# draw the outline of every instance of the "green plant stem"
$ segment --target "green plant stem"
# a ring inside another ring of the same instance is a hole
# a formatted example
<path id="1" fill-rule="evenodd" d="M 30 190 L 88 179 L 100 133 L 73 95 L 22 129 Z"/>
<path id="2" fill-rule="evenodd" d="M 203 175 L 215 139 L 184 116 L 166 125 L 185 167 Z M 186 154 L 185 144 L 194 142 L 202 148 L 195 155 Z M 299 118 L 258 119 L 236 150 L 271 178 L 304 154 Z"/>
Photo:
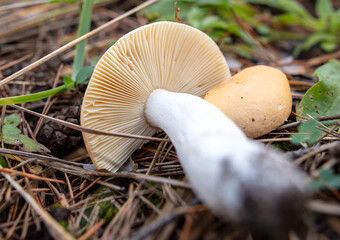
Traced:
<path id="1" fill-rule="evenodd" d="M 91 19 L 94 2 L 94 0 L 84 0 L 79 21 L 78 32 L 78 37 L 80 37 L 86 34 L 90 31 Z M 85 57 L 85 49 L 87 42 L 87 40 L 85 40 L 76 45 L 76 54 L 74 60 L 74 66 L 73 70 L 72 79 L 75 79 L 76 76 L 79 71 L 83 66 Z"/>
<path id="2" fill-rule="evenodd" d="M 55 94 L 62 92 L 70 88 L 74 87 L 74 82 L 73 84 L 67 83 L 68 84 L 64 84 L 56 88 L 44 91 L 37 93 L 30 94 L 21 96 L 10 97 L 6 98 L 0 98 L 0 105 L 5 105 L 22 103 L 35 101 L 43 99 Z"/>

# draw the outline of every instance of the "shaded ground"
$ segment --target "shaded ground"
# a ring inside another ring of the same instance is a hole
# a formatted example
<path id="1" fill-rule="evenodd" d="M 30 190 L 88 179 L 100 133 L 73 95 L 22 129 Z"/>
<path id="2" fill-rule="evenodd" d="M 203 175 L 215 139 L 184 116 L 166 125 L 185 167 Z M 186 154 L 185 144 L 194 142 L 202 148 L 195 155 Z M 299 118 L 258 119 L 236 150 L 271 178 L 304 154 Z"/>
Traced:
<path id="1" fill-rule="evenodd" d="M 110 174 L 83 168 L 79 163 L 91 164 L 79 133 L 56 124 L 48 123 L 38 124 L 38 117 L 23 113 L 10 107 L 2 107 L 2 114 L 20 113 L 23 119 L 19 126 L 23 133 L 47 146 L 53 151 L 49 159 L 27 153 L 20 156 L 18 148 L 6 144 L 5 148 L 15 150 L 9 153 L 2 147 L 0 153 L 7 153 L 8 168 L 15 170 L 12 178 L 24 188 L 24 193 L 17 191 L 4 175 L 0 175 L 0 239 L 52 239 L 50 229 L 57 224 L 42 217 L 41 211 L 47 211 L 74 236 L 83 239 L 252 239 L 246 229 L 217 219 L 199 202 L 190 189 L 171 143 L 150 142 L 132 156 L 135 165 L 133 173 Z M 38 4 L 30 7 L 19 6 L 0 14 L 0 79 L 5 78 L 63 45 L 76 37 L 79 9 L 77 4 L 51 5 Z M 304 53 L 300 60 L 283 60 L 286 52 L 295 43 L 279 41 L 259 48 L 254 59 L 247 60 L 234 54 L 229 57 L 228 47 L 222 44 L 221 48 L 228 57 L 233 73 L 256 63 L 279 66 L 289 77 L 293 95 L 293 113 L 304 94 L 317 80 L 313 75 L 315 68 L 331 59 L 340 57 L 339 51 L 327 54 L 316 48 Z M 290 135 L 297 131 L 296 117 L 292 115 L 282 128 L 262 137 L 258 141 L 280 148 L 289 154 L 297 165 L 314 179 L 318 177 L 321 166 L 329 166 L 338 174 L 340 154 L 339 138 L 335 136 L 327 136 L 315 146 L 295 146 L 290 143 Z M 308 203 L 308 210 L 300 226 L 290 233 L 290 239 L 340 239 L 340 192 L 335 188 L 327 188 L 314 194 L 312 201 Z M 42 91 L 62 82 L 62 76 L 71 75 L 73 58 L 76 51 L 72 48 L 12 81 L 0 89 L 1 97 L 12 96 Z M 44 112 L 58 118 L 78 124 L 80 106 L 86 85 L 82 85 L 46 100 L 23 104 L 23 107 L 39 112 Z M 108 48 L 110 44 L 129 31 L 149 22 L 141 12 L 121 20 L 115 26 L 101 32 L 88 40 L 87 55 L 86 63 L 90 64 Z M 93 29 L 116 17 L 140 3 L 142 1 L 102 1 L 95 7 L 92 26 Z M 38 203 L 43 207 L 38 212 L 31 207 L 33 201 Z M 0 1 L 0 8 L 8 4 L 14 1 Z M 66 161 L 58 161 L 53 157 L 60 157 Z M 24 197 L 27 195 L 33 196 L 33 200 Z M 262 42 L 254 36 L 260 46 Z M 157 137 L 165 137 L 162 132 Z M 54 183 L 51 179 L 60 180 Z M 32 175 L 39 176 L 35 180 Z M 270 55 L 274 52 L 274 59 Z"/>

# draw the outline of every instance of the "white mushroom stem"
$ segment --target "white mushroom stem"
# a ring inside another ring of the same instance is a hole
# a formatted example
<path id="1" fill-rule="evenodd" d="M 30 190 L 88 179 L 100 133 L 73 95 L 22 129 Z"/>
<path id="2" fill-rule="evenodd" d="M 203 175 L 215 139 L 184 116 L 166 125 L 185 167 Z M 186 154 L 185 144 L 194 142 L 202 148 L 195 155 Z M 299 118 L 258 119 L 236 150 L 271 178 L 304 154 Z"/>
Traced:
<path id="1" fill-rule="evenodd" d="M 215 106 L 196 96 L 182 93 L 175 93 L 159 89 L 152 92 L 146 104 L 145 113 L 148 122 L 154 127 L 160 128 L 167 133 L 175 147 L 180 161 L 192 187 L 200 199 L 217 214 L 238 221 L 252 222 L 252 213 L 258 221 L 270 221 L 268 225 L 282 225 L 282 222 L 275 222 L 280 210 L 285 203 L 293 205 L 286 209 L 290 211 L 296 205 L 298 209 L 306 191 L 304 176 L 299 172 L 280 154 L 248 139 L 238 127 Z M 295 201 L 287 203 L 289 199 Z"/>

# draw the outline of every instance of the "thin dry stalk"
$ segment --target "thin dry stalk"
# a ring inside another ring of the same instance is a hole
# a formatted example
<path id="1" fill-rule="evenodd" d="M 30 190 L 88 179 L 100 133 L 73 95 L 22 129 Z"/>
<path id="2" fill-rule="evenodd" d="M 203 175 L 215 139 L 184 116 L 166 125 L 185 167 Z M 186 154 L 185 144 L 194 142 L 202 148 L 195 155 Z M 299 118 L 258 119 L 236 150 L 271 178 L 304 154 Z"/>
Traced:
<path id="1" fill-rule="evenodd" d="M 93 235 L 98 232 L 98 231 L 105 223 L 105 221 L 103 220 L 101 220 L 93 226 L 85 233 L 79 238 L 77 239 L 80 240 L 86 240 L 88 239 Z"/>
<path id="2" fill-rule="evenodd" d="M 74 195 L 73 190 L 68 176 L 65 172 L 64 174 L 68 188 L 70 195 L 71 199 L 75 198 L 74 197 Z M 74 203 L 74 201 L 70 201 L 70 200 L 68 201 Z"/>
<path id="3" fill-rule="evenodd" d="M 303 121 L 299 120 L 301 121 L 295 121 L 297 122 L 290 123 L 283 125 L 275 130 L 282 130 L 295 127 L 299 126 Z M 316 120 L 321 121 L 335 120 L 340 119 L 340 114 L 337 114 L 335 115 L 320 117 L 315 118 Z"/>
<path id="4" fill-rule="evenodd" d="M 28 233 L 29 221 L 30 213 L 31 209 L 31 205 L 28 205 L 28 209 L 25 214 L 23 226 L 21 233 L 20 239 L 26 239 L 27 233 Z"/>
<path id="5" fill-rule="evenodd" d="M 79 166 L 83 167 L 85 165 L 81 163 L 76 163 L 67 161 L 54 157 L 43 155 L 27 152 L 26 152 L 15 150 L 4 148 L 0 148 L 0 153 L 13 155 L 18 156 L 33 158 L 33 159 L 29 161 L 32 161 L 37 159 L 42 160 L 49 161 L 58 162 L 66 164 L 75 166 Z"/>
<path id="6" fill-rule="evenodd" d="M 28 178 L 41 181 L 57 182 L 63 184 L 65 184 L 65 182 L 61 180 L 54 179 L 43 177 L 38 176 L 33 174 L 26 173 L 11 169 L 5 168 L 1 168 L 0 166 L 0 172 L 11 174 Z"/>
<path id="7" fill-rule="evenodd" d="M 85 188 L 82 190 L 72 198 L 67 202 L 71 202 L 83 194 L 96 184 L 100 179 L 101 181 L 101 177 L 99 177 L 95 180 Z"/>
<path id="8" fill-rule="evenodd" d="M 333 215 L 340 216 L 340 208 L 339 204 L 332 203 L 328 203 L 323 201 L 317 200 L 313 200 L 309 202 L 308 202 L 307 206 L 311 211 L 329 215 Z"/>
<path id="9" fill-rule="evenodd" d="M 179 187 L 191 189 L 191 186 L 187 183 L 178 180 L 150 175 L 147 175 L 130 172 L 121 172 L 113 173 L 97 171 L 93 170 L 89 170 L 74 166 L 55 162 L 49 162 L 39 161 L 40 164 L 59 170 L 59 171 L 68 173 L 73 175 L 80 176 L 90 176 L 119 178 L 123 178 L 132 179 L 140 181 L 148 181 L 158 183 L 163 183 L 173 185 Z"/>
<path id="10" fill-rule="evenodd" d="M 13 66 L 26 60 L 31 57 L 32 57 L 32 54 L 27 54 L 29 55 L 26 55 L 16 60 L 4 65 L 0 66 L 0 71 L 2 71 Z"/>
<path id="11" fill-rule="evenodd" d="M 4 11 L 11 10 L 18 8 L 20 8 L 32 6 L 47 3 L 51 1 L 49 0 L 34 0 L 36 1 L 22 2 L 10 4 L 5 5 L 0 7 L 0 11 Z"/>
<path id="12" fill-rule="evenodd" d="M 319 147 L 298 158 L 293 161 L 295 162 L 293 162 L 295 165 L 299 165 L 303 163 L 306 160 L 321 152 L 328 150 L 335 147 L 340 143 L 338 142 L 333 142 L 331 143 L 330 143 L 322 145 Z"/>
<path id="13" fill-rule="evenodd" d="M 14 233 L 16 229 L 18 224 L 22 217 L 24 213 L 25 212 L 28 205 L 29 204 L 25 203 L 19 214 L 14 222 L 14 223 L 8 232 L 7 231 L 6 239 L 10 239 Z"/>

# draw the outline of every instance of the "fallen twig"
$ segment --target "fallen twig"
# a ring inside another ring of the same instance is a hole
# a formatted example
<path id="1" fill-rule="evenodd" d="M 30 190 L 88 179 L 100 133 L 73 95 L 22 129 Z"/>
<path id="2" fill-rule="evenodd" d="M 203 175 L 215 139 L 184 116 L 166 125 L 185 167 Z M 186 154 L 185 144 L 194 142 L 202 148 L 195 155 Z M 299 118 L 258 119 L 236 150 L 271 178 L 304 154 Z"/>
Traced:
<path id="1" fill-rule="evenodd" d="M 301 121 L 295 121 L 297 122 L 290 123 L 283 125 L 276 129 L 278 130 L 282 130 L 295 127 L 299 126 L 300 124 L 304 122 L 304 121 L 299 120 Z M 340 119 L 340 114 L 338 114 L 336 115 L 326 116 L 314 118 L 319 121 L 335 120 Z"/>
<path id="2" fill-rule="evenodd" d="M 103 220 L 101 220 L 92 227 L 84 234 L 79 238 L 77 239 L 80 240 L 85 240 L 89 238 L 94 234 L 104 225 L 105 221 Z"/>
<path id="3" fill-rule="evenodd" d="M 309 202 L 308 201 L 307 208 L 312 211 L 321 213 L 325 214 L 334 215 L 340 216 L 340 206 L 337 204 L 324 202 L 324 201 L 317 200 L 313 200 Z"/>
<path id="4" fill-rule="evenodd" d="M 336 146 L 336 145 L 340 143 L 338 141 L 330 143 L 329 144 L 325 144 L 315 149 L 300 157 L 296 159 L 295 159 L 293 163 L 296 165 L 299 165 L 309 158 L 313 156 L 318 153 L 328 150 Z"/>
<path id="5" fill-rule="evenodd" d="M 15 174 L 15 175 L 24 177 L 36 180 L 45 181 L 53 182 L 57 182 L 63 184 L 65 184 L 65 182 L 61 180 L 48 178 L 44 177 L 42 177 L 32 174 L 26 173 L 11 169 L 7 168 L 1 168 L 0 166 L 0 172 L 11 174 Z"/>
<path id="6" fill-rule="evenodd" d="M 15 150 L 4 148 L 0 148 L 0 153 L 6 154 L 10 154 L 12 155 L 26 157 L 38 159 L 48 161 L 58 162 L 70 165 L 77 166 L 84 166 L 84 164 L 72 162 L 64 160 L 54 157 L 43 155 L 27 152 L 26 152 Z"/>
<path id="7" fill-rule="evenodd" d="M 101 180 L 101 177 L 99 177 L 95 180 L 85 188 L 77 194 L 72 198 L 69 200 L 67 201 L 70 202 L 71 202 L 77 198 L 85 192 L 87 191 L 93 186 L 100 180 Z"/>
<path id="8" fill-rule="evenodd" d="M 180 187 L 187 188 L 191 189 L 191 188 L 190 184 L 180 181 L 173 179 L 155 176 L 151 175 L 147 175 L 129 172 L 119 172 L 115 173 L 90 170 L 85 169 L 70 165 L 58 163 L 59 162 L 51 162 L 47 163 L 43 161 L 38 161 L 39 163 L 52 168 L 57 169 L 63 172 L 66 172 L 73 175 L 80 176 L 90 176 L 120 178 L 124 178 L 133 179 L 141 181 L 143 180 L 152 182 L 168 184 Z"/>

